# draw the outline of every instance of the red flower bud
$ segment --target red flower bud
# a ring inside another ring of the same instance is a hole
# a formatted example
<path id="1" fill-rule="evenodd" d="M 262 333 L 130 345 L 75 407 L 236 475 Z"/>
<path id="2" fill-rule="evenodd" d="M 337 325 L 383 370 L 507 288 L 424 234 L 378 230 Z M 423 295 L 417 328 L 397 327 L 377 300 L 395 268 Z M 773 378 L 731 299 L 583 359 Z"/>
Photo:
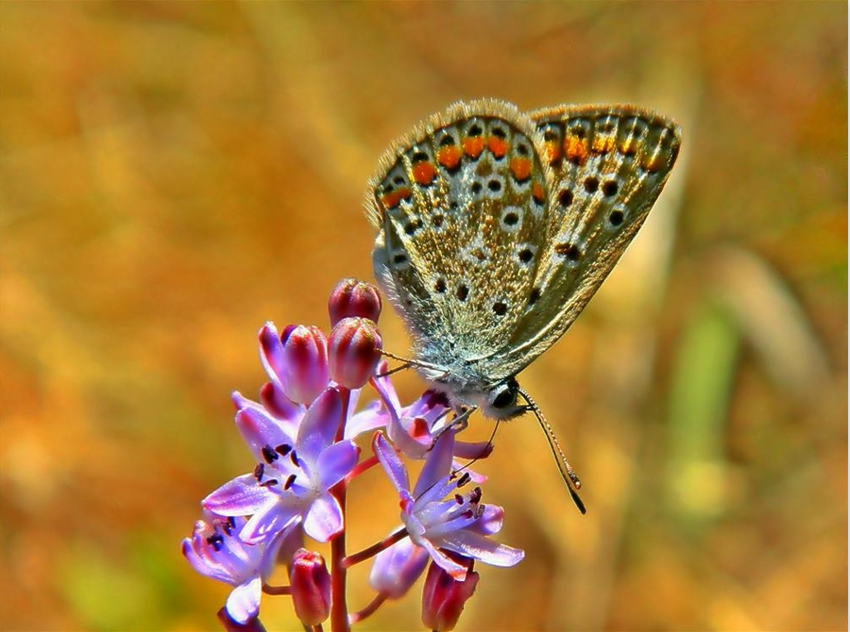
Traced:
<path id="1" fill-rule="evenodd" d="M 328 386 L 328 358 L 327 343 L 324 333 L 316 326 L 290 325 L 283 330 L 281 337 L 285 367 L 285 373 L 281 380 L 281 386 L 285 395 L 295 402 L 308 404 Z"/>
<path id="2" fill-rule="evenodd" d="M 305 626 L 316 626 L 328 618 L 330 610 L 331 588 L 331 578 L 321 554 L 301 548 L 295 553 L 290 573 L 290 580 L 293 602 L 296 614 Z"/>
<path id="3" fill-rule="evenodd" d="M 328 306 L 332 327 L 345 318 L 352 317 L 361 317 L 377 322 L 381 311 L 382 304 L 380 295 L 377 288 L 369 283 L 350 278 L 339 282 L 330 295 Z"/>
<path id="4" fill-rule="evenodd" d="M 374 374 L 377 365 L 381 358 L 382 339 L 375 323 L 370 319 L 355 317 L 342 319 L 333 329 L 328 342 L 329 350 L 330 374 L 332 379 L 342 386 L 352 389 L 362 388 Z"/>
<path id="5" fill-rule="evenodd" d="M 463 581 L 458 581 L 454 579 L 442 568 L 432 561 L 427 573 L 423 590 L 422 611 L 422 622 L 426 628 L 443 632 L 453 630 L 462 612 L 466 602 L 473 594 L 479 578 L 478 573 L 470 570 Z"/>

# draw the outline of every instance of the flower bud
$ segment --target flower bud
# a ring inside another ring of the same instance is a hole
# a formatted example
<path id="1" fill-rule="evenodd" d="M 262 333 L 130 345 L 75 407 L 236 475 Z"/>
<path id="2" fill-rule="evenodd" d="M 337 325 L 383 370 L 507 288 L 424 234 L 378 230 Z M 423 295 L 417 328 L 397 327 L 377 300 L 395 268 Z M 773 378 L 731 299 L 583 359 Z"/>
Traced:
<path id="1" fill-rule="evenodd" d="M 442 568 L 432 561 L 427 573 L 423 590 L 422 611 L 422 622 L 426 628 L 443 632 L 453 630 L 462 612 L 466 602 L 473 594 L 479 578 L 478 573 L 470 570 L 463 581 L 456 581 Z"/>
<path id="2" fill-rule="evenodd" d="M 331 586 L 331 578 L 321 554 L 301 548 L 295 553 L 290 573 L 290 580 L 293 602 L 296 614 L 305 626 L 317 626 L 328 618 L 330 610 Z"/>
<path id="3" fill-rule="evenodd" d="M 382 305 L 380 295 L 377 288 L 371 284 L 351 278 L 347 278 L 339 282 L 330 295 L 328 306 L 332 327 L 345 318 L 352 317 L 361 317 L 377 322 L 380 314 Z"/>
<path id="4" fill-rule="evenodd" d="M 308 404 L 328 386 L 328 358 L 327 341 L 323 332 L 317 326 L 291 325 L 285 328 L 281 334 L 280 369 L 275 371 L 284 394 L 294 402 Z"/>
<path id="5" fill-rule="evenodd" d="M 351 317 L 342 320 L 334 326 L 329 339 L 330 373 L 332 379 L 342 386 L 351 389 L 362 388 L 374 374 L 377 365 L 381 358 L 382 340 L 375 323 L 369 319 L 357 317 Z"/>

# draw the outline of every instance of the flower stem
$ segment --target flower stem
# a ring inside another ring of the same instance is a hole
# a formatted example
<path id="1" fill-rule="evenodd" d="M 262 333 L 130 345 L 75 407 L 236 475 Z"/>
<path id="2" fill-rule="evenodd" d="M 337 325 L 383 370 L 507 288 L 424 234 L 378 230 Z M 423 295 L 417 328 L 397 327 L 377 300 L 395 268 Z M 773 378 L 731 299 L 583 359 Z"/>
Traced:
<path id="1" fill-rule="evenodd" d="M 375 455 L 366 458 L 355 466 L 344 479 L 346 484 L 350 483 L 353 479 L 367 471 L 379 463 Z"/>
<path id="2" fill-rule="evenodd" d="M 346 599 L 346 580 L 347 568 L 345 564 L 346 552 L 345 527 L 347 480 L 342 480 L 329 490 L 339 503 L 342 511 L 344 528 L 341 532 L 331 539 L 331 611 L 330 623 L 332 632 L 349 632 L 350 628 L 349 624 Z M 347 418 L 350 401 L 350 389 L 339 387 L 343 398 L 342 417 L 337 431 L 336 440 L 341 442 L 344 438 L 345 422 Z"/>
<path id="3" fill-rule="evenodd" d="M 406 529 L 400 527 L 400 529 L 378 542 L 360 551 L 347 557 L 343 562 L 344 565 L 347 569 L 356 564 L 366 560 L 372 557 L 378 553 L 406 537 L 407 533 Z"/>
<path id="4" fill-rule="evenodd" d="M 386 600 L 386 595 L 379 593 L 368 605 L 359 611 L 351 615 L 350 620 L 351 624 L 356 624 L 372 615 Z"/>

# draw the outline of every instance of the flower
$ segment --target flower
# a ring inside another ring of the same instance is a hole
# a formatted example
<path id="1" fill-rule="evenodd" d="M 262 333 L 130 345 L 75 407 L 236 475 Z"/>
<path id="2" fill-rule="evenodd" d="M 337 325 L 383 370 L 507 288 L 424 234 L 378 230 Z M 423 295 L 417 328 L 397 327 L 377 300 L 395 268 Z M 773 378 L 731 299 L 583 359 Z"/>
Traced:
<path id="1" fill-rule="evenodd" d="M 250 545 L 240 539 L 237 534 L 247 521 L 244 517 L 223 517 L 205 511 L 205 518 L 196 523 L 192 536 L 182 541 L 182 553 L 197 572 L 217 580 L 235 586 L 226 601 L 227 614 L 236 622 L 244 624 L 258 615 L 263 580 L 271 573 L 282 538 L 276 538 L 260 544 Z"/>
<path id="2" fill-rule="evenodd" d="M 428 390 L 408 407 L 402 407 L 392 383 L 386 373 L 387 365 L 383 362 L 378 368 L 379 377 L 372 378 L 371 383 L 380 396 L 380 401 L 375 402 L 352 418 L 346 429 L 346 437 L 354 437 L 367 430 L 386 428 L 388 439 L 408 458 L 419 460 L 426 458 L 440 434 L 446 432 L 451 423 L 446 423 L 448 414 L 453 411 L 444 393 L 434 390 Z M 475 459 L 486 458 L 492 451 L 492 442 L 464 442 L 456 441 L 454 445 L 454 456 L 465 459 Z M 475 482 L 484 482 L 485 477 L 469 472 Z"/>
<path id="3" fill-rule="evenodd" d="M 451 471 L 452 450 L 454 446 L 454 431 L 446 431 L 439 437 L 427 458 L 415 487 L 411 492 L 406 468 L 395 450 L 381 433 L 377 433 L 373 441 L 373 448 L 386 473 L 398 491 L 401 501 L 401 517 L 409 537 L 414 544 L 427 550 L 432 560 L 458 581 L 466 578 L 468 568 L 454 559 L 447 552 L 502 567 L 513 566 L 523 559 L 524 551 L 490 540 L 487 536 L 497 533 L 501 528 L 504 512 L 500 506 L 481 504 L 481 489 L 477 486 L 465 495 L 456 491 L 470 482 L 471 478 L 467 473 L 457 478 Z M 450 499 L 445 499 L 448 494 L 453 494 Z"/>
<path id="4" fill-rule="evenodd" d="M 335 441 L 337 431 L 343 421 L 345 406 L 343 394 L 338 387 L 330 386 L 325 389 L 310 405 L 297 427 L 297 435 L 293 437 L 291 431 L 258 405 L 247 405 L 237 412 L 236 423 L 259 462 L 253 473 L 240 476 L 226 483 L 203 500 L 201 505 L 208 510 L 223 516 L 251 516 L 240 532 L 240 536 L 246 543 L 255 543 L 274 537 L 277 533 L 302 524 L 307 535 L 319 541 L 327 541 L 343 529 L 342 509 L 330 489 L 344 478 L 356 465 L 359 457 L 359 448 L 350 440 Z"/>

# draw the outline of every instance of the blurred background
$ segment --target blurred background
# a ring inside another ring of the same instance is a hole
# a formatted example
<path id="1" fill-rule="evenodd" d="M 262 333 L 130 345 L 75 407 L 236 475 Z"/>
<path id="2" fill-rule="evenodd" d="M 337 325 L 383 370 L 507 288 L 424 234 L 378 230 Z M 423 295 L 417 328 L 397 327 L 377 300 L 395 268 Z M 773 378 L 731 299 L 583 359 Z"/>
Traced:
<path id="1" fill-rule="evenodd" d="M 662 198 L 620 265 L 566 337 L 522 374 L 522 382 L 554 425 L 584 483 L 587 516 L 574 511 L 533 417 L 500 427 L 494 455 L 479 468 L 490 476 L 484 499 L 507 508 L 500 540 L 526 550 L 526 561 L 511 570 L 477 566 L 482 579 L 460 622 L 461 630 L 846 630 L 847 626 L 847 4 L 839 2 L 732 3 L 342 4 L 118 2 L 4 3 L 0 7 L 0 502 L 0 627 L 4 630 L 212 630 L 229 588 L 194 574 L 178 551 L 207 492 L 255 466 L 232 424 L 231 390 L 254 396 L 264 380 L 255 335 L 265 321 L 327 325 L 326 295 L 343 276 L 372 279 L 369 257 L 373 235 L 361 209 L 366 182 L 389 141 L 457 99 L 494 95 L 528 110 L 562 103 L 629 102 L 675 117 L 684 130 L 683 151 Z M 397 503 L 376 471 L 357 484 L 350 497 L 351 550 L 370 544 L 398 523 Z M 419 629 L 419 585 L 405 600 L 386 606 L 360 630 Z M 263 619 L 270 630 L 298 629 L 288 598 L 264 600 Z M 399 318 L 387 309 L 381 322 L 387 349 L 404 355 L 409 345 Z M 360 568 L 353 573 L 349 603 L 356 610 L 372 597 Z M 416 398 L 424 383 L 410 370 L 395 380 L 404 400 Z M 483 440 L 493 429 L 489 420 L 475 419 L 467 432 Z"/>

